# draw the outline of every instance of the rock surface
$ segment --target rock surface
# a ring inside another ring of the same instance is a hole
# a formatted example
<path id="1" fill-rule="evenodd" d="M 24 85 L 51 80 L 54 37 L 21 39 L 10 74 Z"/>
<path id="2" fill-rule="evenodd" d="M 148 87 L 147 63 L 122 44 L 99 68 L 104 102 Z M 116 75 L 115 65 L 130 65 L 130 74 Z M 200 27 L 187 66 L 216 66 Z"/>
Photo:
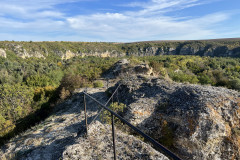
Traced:
<path id="1" fill-rule="evenodd" d="M 109 78 L 126 77 L 127 75 L 127 77 L 131 75 L 141 75 L 146 76 L 155 75 L 152 68 L 147 64 L 143 63 L 144 64 L 132 65 L 129 60 L 125 59 L 123 59 L 114 64 L 114 66 L 108 70 L 106 76 L 105 74 L 105 79 L 106 77 Z"/>
<path id="2" fill-rule="evenodd" d="M 5 50 L 0 48 L 0 57 L 8 58 L 7 57 Z"/>
<path id="3" fill-rule="evenodd" d="M 72 145 L 67 147 L 63 154 L 63 160 L 77 160 L 81 159 L 85 160 L 94 159 L 113 159 L 112 139 L 111 126 L 107 125 L 104 125 L 98 121 L 96 121 L 89 127 L 88 138 L 79 138 L 76 143 Z M 167 160 L 169 159 L 162 154 L 153 149 L 150 145 L 146 144 L 140 140 L 131 135 L 130 136 L 118 130 L 117 129 L 116 136 L 116 151 L 117 159 L 136 159 L 140 160 L 144 159 L 153 160 Z"/>
<path id="4" fill-rule="evenodd" d="M 146 133 L 175 151 L 184 159 L 210 160 L 227 159 L 240 159 L 240 128 L 239 124 L 240 112 L 240 96 L 239 92 L 220 87 L 216 87 L 184 84 L 171 82 L 154 78 L 150 79 L 133 77 L 124 81 L 119 91 L 120 99 L 121 101 L 129 106 L 125 112 L 124 118 L 128 119 L 133 124 L 137 126 Z"/>

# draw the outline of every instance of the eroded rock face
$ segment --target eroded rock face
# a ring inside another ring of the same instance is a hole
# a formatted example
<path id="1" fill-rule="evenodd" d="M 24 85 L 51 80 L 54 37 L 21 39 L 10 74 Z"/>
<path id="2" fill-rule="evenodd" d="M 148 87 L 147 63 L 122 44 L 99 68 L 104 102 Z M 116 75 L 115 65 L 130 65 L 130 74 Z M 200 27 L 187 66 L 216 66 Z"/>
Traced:
<path id="1" fill-rule="evenodd" d="M 2 57 L 7 58 L 7 57 L 6 53 L 4 49 L 0 48 L 0 57 Z"/>
<path id="2" fill-rule="evenodd" d="M 125 114 L 125 118 L 136 125 L 146 133 L 152 136 L 161 143 L 165 144 L 167 147 L 172 148 L 184 159 L 210 160 L 225 159 L 239 159 L 240 147 L 240 128 L 239 124 L 240 112 L 240 96 L 239 92 L 231 90 L 225 88 L 205 86 L 195 85 L 189 85 L 170 82 L 158 79 L 150 79 L 148 80 L 134 77 L 125 81 L 119 92 L 121 101 L 130 105 Z"/>
<path id="3" fill-rule="evenodd" d="M 25 49 L 24 48 L 22 45 L 13 44 L 9 44 L 6 46 L 10 47 L 8 49 L 12 51 L 18 56 L 24 59 L 27 58 L 33 57 L 40 58 L 46 58 L 38 51 L 28 51 Z"/>

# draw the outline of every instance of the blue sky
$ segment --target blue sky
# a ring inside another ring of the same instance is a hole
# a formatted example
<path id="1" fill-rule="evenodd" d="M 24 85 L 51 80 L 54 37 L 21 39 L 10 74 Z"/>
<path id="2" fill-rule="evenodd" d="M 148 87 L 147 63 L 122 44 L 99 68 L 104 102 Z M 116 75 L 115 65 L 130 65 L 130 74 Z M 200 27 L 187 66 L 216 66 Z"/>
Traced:
<path id="1" fill-rule="evenodd" d="M 126 42 L 155 40 L 191 40 L 204 39 L 227 38 L 240 38 L 240 0 L 0 0 L 0 40 L 31 41 L 90 41 L 97 42 L 101 41 L 110 42 Z"/>

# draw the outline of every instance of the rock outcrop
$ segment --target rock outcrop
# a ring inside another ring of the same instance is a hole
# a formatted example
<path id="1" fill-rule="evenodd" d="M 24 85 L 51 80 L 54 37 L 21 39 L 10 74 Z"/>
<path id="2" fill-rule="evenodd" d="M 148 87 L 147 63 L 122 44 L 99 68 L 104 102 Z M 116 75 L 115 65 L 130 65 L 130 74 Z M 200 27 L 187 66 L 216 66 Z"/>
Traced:
<path id="1" fill-rule="evenodd" d="M 5 50 L 0 48 L 0 57 L 8 58 L 7 57 Z"/>
<path id="2" fill-rule="evenodd" d="M 14 52 L 18 57 L 24 58 L 23 59 L 32 57 L 41 58 L 45 58 L 45 56 L 43 56 L 43 54 L 39 51 L 34 50 L 36 49 L 32 49 L 28 51 L 27 51 L 23 45 L 22 45 L 11 43 L 7 44 L 6 45 L 6 49 L 12 51 L 10 52 Z"/>
<path id="3" fill-rule="evenodd" d="M 153 68 L 148 65 L 149 64 L 142 63 L 135 65 L 131 64 L 131 62 L 130 61 L 126 59 L 123 59 L 114 64 L 114 66 L 107 71 L 105 77 L 106 78 L 111 78 L 124 77 L 132 75 L 136 75 L 151 76 L 155 75 L 154 71 L 153 73 Z"/>
<path id="4" fill-rule="evenodd" d="M 125 84 L 120 88 L 119 93 L 121 102 L 126 104 L 129 106 L 126 111 L 124 117 L 141 129 L 146 133 L 150 135 L 160 142 L 172 149 L 176 152 L 184 159 L 208 160 L 229 159 L 240 159 L 240 128 L 239 124 L 240 112 L 240 93 L 226 88 L 185 84 L 170 82 L 163 80 L 152 78 L 147 79 L 143 78 L 132 77 L 122 82 Z"/>

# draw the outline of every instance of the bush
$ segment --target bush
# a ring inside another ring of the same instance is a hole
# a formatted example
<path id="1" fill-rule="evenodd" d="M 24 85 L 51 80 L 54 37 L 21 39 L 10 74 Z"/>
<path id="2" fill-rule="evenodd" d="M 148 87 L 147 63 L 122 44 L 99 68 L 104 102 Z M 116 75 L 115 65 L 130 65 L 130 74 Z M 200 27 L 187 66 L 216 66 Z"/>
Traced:
<path id="1" fill-rule="evenodd" d="M 104 86 L 103 82 L 101 81 L 95 81 L 93 84 L 94 88 L 100 88 Z"/>
<path id="2" fill-rule="evenodd" d="M 232 89 L 236 89 L 236 90 L 240 91 L 240 79 L 235 79 L 230 82 L 231 83 L 231 87 Z"/>
<path id="3" fill-rule="evenodd" d="M 179 82 L 185 82 L 194 83 L 192 84 L 198 83 L 199 80 L 197 79 L 196 75 L 192 75 L 184 73 L 174 73 L 170 74 L 170 76 L 174 81 Z"/>
<path id="4" fill-rule="evenodd" d="M 119 103 L 116 102 L 112 103 L 109 107 L 109 109 L 113 110 L 114 112 L 118 113 L 118 114 L 123 112 L 124 108 L 126 108 L 126 105 L 122 103 Z M 108 124 L 111 124 L 111 113 L 109 112 L 110 111 L 104 110 L 101 115 L 100 117 L 102 121 Z M 117 118 L 115 116 L 114 120 L 116 122 L 114 123 L 121 124 L 121 121 Z"/>
<path id="5" fill-rule="evenodd" d="M 17 120 L 24 117 L 32 111 L 31 103 L 33 99 L 33 91 L 31 88 L 24 86 L 19 85 L 21 84 L 11 85 L 5 84 L 2 86 L 0 86 L 0 135 L 3 135 L 7 133 L 11 129 L 15 127 L 14 124 L 15 124 Z"/>
<path id="6" fill-rule="evenodd" d="M 204 74 L 199 74 L 198 79 L 201 84 L 211 84 L 212 83 L 211 79 L 208 75 Z"/>
<path id="7" fill-rule="evenodd" d="M 82 77 L 79 75 L 66 74 L 63 78 L 60 85 L 60 90 L 62 90 L 62 88 L 66 88 L 64 89 L 67 90 L 72 94 L 73 92 L 76 88 L 80 88 L 85 87 L 90 85 L 90 83 L 86 78 Z"/>
<path id="8" fill-rule="evenodd" d="M 150 61 L 150 66 L 153 68 L 154 72 L 155 72 L 161 76 L 164 76 L 162 77 L 166 76 L 166 71 L 164 67 L 163 68 L 163 64 L 153 61 L 151 63 Z"/>

